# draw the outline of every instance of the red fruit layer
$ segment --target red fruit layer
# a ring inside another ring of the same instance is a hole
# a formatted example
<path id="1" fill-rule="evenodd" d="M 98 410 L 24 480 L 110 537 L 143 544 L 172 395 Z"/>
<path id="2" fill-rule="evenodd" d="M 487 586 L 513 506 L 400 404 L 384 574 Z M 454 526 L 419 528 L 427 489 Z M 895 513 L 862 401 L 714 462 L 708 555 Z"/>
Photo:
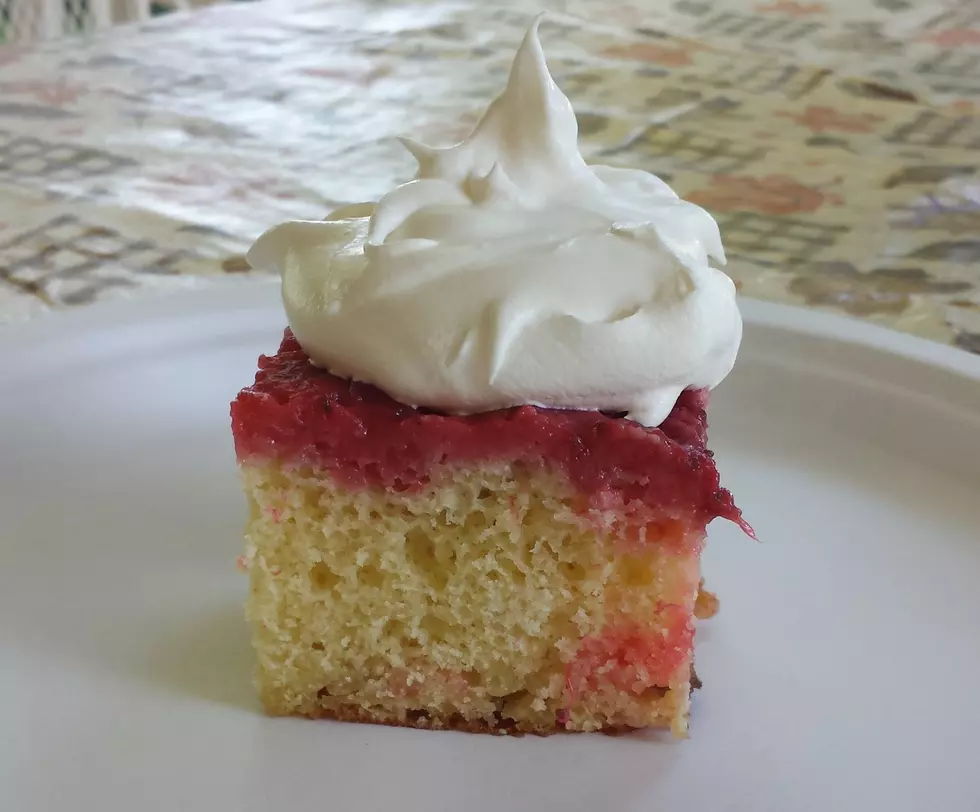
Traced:
<path id="1" fill-rule="evenodd" d="M 681 518 L 694 530 L 719 516 L 748 528 L 728 491 L 722 488 L 711 452 L 706 449 L 706 391 L 684 391 L 667 420 L 659 428 L 646 428 L 630 420 L 593 411 L 557 410 L 526 406 L 468 416 L 445 415 L 400 404 L 372 385 L 345 380 L 313 366 L 288 329 L 276 356 L 261 356 L 255 384 L 243 390 L 231 405 L 232 425 L 239 460 L 270 459 L 327 470 L 348 488 L 380 487 L 398 491 L 418 490 L 428 484 L 434 468 L 446 465 L 479 465 L 501 460 L 560 470 L 594 508 L 641 505 L 657 514 Z"/>

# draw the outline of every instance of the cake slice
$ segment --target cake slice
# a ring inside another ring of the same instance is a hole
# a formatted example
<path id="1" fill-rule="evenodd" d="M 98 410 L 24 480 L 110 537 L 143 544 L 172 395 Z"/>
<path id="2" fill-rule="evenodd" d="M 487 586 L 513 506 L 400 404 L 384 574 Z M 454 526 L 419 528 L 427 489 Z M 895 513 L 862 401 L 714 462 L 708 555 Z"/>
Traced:
<path id="1" fill-rule="evenodd" d="M 429 728 L 542 733 L 664 726 L 681 735 L 687 727 L 693 660 L 694 619 L 706 525 L 716 516 L 742 522 L 729 493 L 723 490 L 706 440 L 705 391 L 685 391 L 660 427 L 646 428 L 620 415 L 525 406 L 467 416 L 444 415 L 400 404 L 372 385 L 345 380 L 314 366 L 288 330 L 277 355 L 261 358 L 255 384 L 241 392 L 231 407 L 235 444 L 250 507 L 244 563 L 252 580 L 247 610 L 258 658 L 257 685 L 268 712 Z"/>
<path id="2" fill-rule="evenodd" d="M 694 617 L 713 611 L 707 593 L 699 601 L 700 555 L 709 521 L 718 517 L 742 521 L 706 447 L 706 394 L 732 370 L 743 330 L 732 280 L 710 262 L 725 262 L 716 222 L 648 172 L 586 164 L 577 148 L 575 112 L 549 75 L 534 21 L 518 51 L 506 85 L 467 139 L 445 150 L 403 141 L 418 163 L 417 176 L 372 203 L 341 207 L 324 220 L 280 224 L 259 237 L 247 256 L 253 267 L 279 273 L 289 328 L 277 355 L 261 359 L 258 376 L 232 405 L 233 432 L 250 509 L 244 563 L 252 577 L 248 607 L 258 659 L 257 684 L 268 712 L 435 728 L 541 733 L 663 726 L 686 731 L 692 681 Z"/>

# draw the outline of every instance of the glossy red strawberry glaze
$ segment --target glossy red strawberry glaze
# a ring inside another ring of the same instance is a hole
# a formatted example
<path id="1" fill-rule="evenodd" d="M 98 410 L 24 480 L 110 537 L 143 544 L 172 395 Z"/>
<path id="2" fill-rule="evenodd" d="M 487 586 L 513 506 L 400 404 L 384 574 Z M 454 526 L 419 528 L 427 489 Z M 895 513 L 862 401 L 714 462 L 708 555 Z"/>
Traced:
<path id="1" fill-rule="evenodd" d="M 255 384 L 242 391 L 230 407 L 238 460 L 271 459 L 323 469 L 350 488 L 381 487 L 402 492 L 424 488 L 437 466 L 485 464 L 495 461 L 517 462 L 560 470 L 587 500 L 586 508 L 605 508 L 655 516 L 675 517 L 695 531 L 717 516 L 747 527 L 727 490 L 721 488 L 711 452 L 706 449 L 706 392 L 690 391 L 683 393 L 669 417 L 659 428 L 647 428 L 627 419 L 595 412 L 546 409 L 528 406 L 469 416 L 441 415 L 399 404 L 374 386 L 348 381 L 314 367 L 288 329 L 277 355 L 260 358 Z"/>
<path id="2" fill-rule="evenodd" d="M 566 689 L 569 701 L 574 701 L 577 696 L 594 691 L 601 685 L 608 684 L 620 691 L 637 694 L 652 686 L 667 687 L 678 668 L 688 662 L 693 648 L 694 628 L 690 612 L 678 604 L 664 604 L 658 610 L 658 623 L 654 629 L 633 624 L 610 627 L 597 636 L 584 639 L 580 645 L 575 657 L 566 668 Z"/>

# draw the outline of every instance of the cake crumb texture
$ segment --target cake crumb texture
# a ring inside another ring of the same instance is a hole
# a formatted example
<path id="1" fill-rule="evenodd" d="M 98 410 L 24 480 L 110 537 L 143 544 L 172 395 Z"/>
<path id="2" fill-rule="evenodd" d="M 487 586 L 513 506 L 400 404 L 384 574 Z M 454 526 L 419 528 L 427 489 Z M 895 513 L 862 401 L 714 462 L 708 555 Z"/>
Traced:
<path id="1" fill-rule="evenodd" d="M 401 492 L 376 488 L 349 489 L 314 467 L 253 458 L 240 465 L 250 507 L 244 563 L 251 581 L 247 612 L 258 657 L 257 686 L 268 713 L 512 734 L 670 727 L 678 736 L 687 732 L 695 608 L 703 524 L 691 528 L 672 516 L 652 523 L 645 515 L 643 532 L 624 532 L 622 514 L 589 508 L 561 476 L 512 464 L 443 470 L 426 489 Z M 657 533 L 669 529 L 669 543 L 658 543 Z"/>

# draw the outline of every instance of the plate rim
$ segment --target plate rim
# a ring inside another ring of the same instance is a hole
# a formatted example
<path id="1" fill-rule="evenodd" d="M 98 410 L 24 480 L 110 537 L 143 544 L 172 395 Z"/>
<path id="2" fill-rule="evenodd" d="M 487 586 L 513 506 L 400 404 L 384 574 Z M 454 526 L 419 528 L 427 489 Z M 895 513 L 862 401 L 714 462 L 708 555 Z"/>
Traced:
<path id="1" fill-rule="evenodd" d="M 241 311 L 266 310 L 278 303 L 279 280 L 274 278 L 230 279 L 218 278 L 205 285 L 152 295 L 116 299 L 67 310 L 53 310 L 29 321 L 0 324 L 0 353 L 22 352 L 41 343 L 58 342 L 80 331 L 96 332 L 130 326 L 136 323 L 212 314 L 219 316 Z M 837 313 L 740 296 L 739 303 L 744 323 L 793 333 L 807 338 L 862 346 L 908 360 L 939 368 L 980 385 L 980 356 L 959 348 Z"/>

